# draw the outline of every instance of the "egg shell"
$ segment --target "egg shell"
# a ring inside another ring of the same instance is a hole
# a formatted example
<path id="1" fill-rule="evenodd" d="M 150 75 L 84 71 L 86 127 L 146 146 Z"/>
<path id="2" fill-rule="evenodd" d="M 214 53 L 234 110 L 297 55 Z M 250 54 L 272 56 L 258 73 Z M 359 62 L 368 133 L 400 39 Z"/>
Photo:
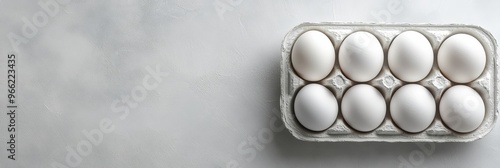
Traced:
<path id="1" fill-rule="evenodd" d="M 424 87 L 420 85 L 414 84 L 405 85 L 396 91 L 391 100 L 390 105 L 390 113 L 393 121 L 402 129 L 406 131 L 411 133 L 415 133 L 420 132 L 424 130 L 434 121 L 436 112 L 436 107 L 434 98 L 432 94 Z"/>
<path id="2" fill-rule="evenodd" d="M 396 36 L 392 42 L 389 48 L 388 53 L 388 61 L 389 67 L 392 73 L 398 78 L 404 81 L 409 82 L 413 82 L 420 81 L 428 75 L 432 68 L 434 60 L 434 56 L 432 47 L 430 43 L 426 37 L 420 33 L 415 31 L 406 31 Z"/>
<path id="3" fill-rule="evenodd" d="M 330 127 L 335 121 L 337 117 L 338 111 L 338 105 L 335 97 L 332 92 L 325 87 L 321 85 L 317 84 L 308 84 L 301 89 L 297 94 L 294 103 L 294 109 L 295 115 L 298 121 L 306 128 L 313 131 L 321 131 L 326 129 Z"/>
<path id="4" fill-rule="evenodd" d="M 486 58 L 485 51 L 481 43 L 477 39 L 470 35 L 466 34 L 455 34 L 445 40 L 440 47 L 438 53 L 437 60 L 439 68 L 446 77 L 451 80 L 458 83 L 467 83 L 479 77 L 485 68 L 486 62 Z"/>
<path id="5" fill-rule="evenodd" d="M 370 80 L 377 76 L 381 70 L 384 62 L 384 55 L 382 47 L 380 43 L 376 37 L 370 33 L 365 31 L 359 31 L 351 34 L 345 38 L 340 47 L 339 52 L 339 63 L 342 70 L 345 75 L 349 78 L 355 81 L 360 82 L 365 82 Z"/>
<path id="6" fill-rule="evenodd" d="M 310 30 L 300 35 L 297 39 L 293 46 L 291 55 L 292 65 L 295 70 L 301 78 L 310 81 L 318 81 L 326 77 L 332 70 L 334 66 L 335 62 L 335 52 L 334 47 L 330 39 L 323 33 L 319 31 L 315 30 Z"/>
<path id="7" fill-rule="evenodd" d="M 484 102 L 479 94 L 473 89 L 467 86 L 463 85 L 457 85 L 448 89 L 444 94 L 441 99 L 439 106 L 440 115 L 444 123 L 449 127 L 455 131 L 463 133 L 470 132 L 478 128 L 484 119 L 485 113 L 485 107 Z"/>
<path id="8" fill-rule="evenodd" d="M 344 94 L 341 105 L 341 112 L 344 119 L 350 126 L 357 130 L 362 132 L 366 132 L 371 131 L 377 128 L 382 123 L 385 118 L 386 114 L 386 103 L 384 98 L 380 92 L 372 86 L 365 84 L 360 84 L 352 87 Z"/>

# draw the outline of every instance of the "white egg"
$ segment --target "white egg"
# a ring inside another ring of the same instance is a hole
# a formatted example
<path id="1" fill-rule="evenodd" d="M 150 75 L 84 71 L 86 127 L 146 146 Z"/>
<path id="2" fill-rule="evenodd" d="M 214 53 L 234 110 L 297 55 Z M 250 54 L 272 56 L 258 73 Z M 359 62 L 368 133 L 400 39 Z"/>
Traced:
<path id="1" fill-rule="evenodd" d="M 326 129 L 330 127 L 335 121 L 337 117 L 338 113 L 338 106 L 336 98 L 330 90 L 323 86 L 318 84 L 309 84 L 300 89 L 296 96 L 294 103 L 294 109 L 295 115 L 299 122 L 306 128 L 313 131 L 321 131 Z"/>
<path id="2" fill-rule="evenodd" d="M 393 121 L 402 129 L 408 132 L 413 133 L 420 132 L 430 126 L 433 121 L 435 117 L 436 109 L 436 105 L 433 96 L 427 89 L 420 85 L 414 84 L 405 85 L 396 91 L 391 100 L 390 107 L 390 113 Z"/>
<path id="3" fill-rule="evenodd" d="M 345 38 L 340 47 L 339 54 L 339 63 L 342 70 L 345 75 L 349 78 L 355 81 L 361 82 L 365 82 L 370 80 L 377 76 L 381 69 L 383 65 L 384 59 L 384 55 L 382 47 L 380 43 L 376 37 L 370 33 L 364 31 L 360 31 L 351 34 Z"/>
<path id="4" fill-rule="evenodd" d="M 458 132 L 464 133 L 473 131 L 479 127 L 483 120 L 485 115 L 485 106 L 483 100 L 477 92 L 473 89 L 467 86 L 461 85 L 457 85 L 448 89 L 444 94 L 441 99 L 439 106 L 440 115 L 444 123 L 450 128 Z"/>
<path id="5" fill-rule="evenodd" d="M 310 30 L 300 35 L 294 44 L 292 50 L 291 59 L 293 67 L 300 77 L 306 80 L 311 81 L 318 81 L 326 77 L 332 70 L 334 66 L 335 62 L 335 52 L 334 47 L 330 39 L 323 33 L 319 31 L 314 30 Z"/>
<path id="6" fill-rule="evenodd" d="M 359 131 L 366 132 L 371 131 L 377 128 L 383 121 L 385 117 L 386 113 L 386 104 L 384 98 L 380 92 L 372 86 L 365 84 L 360 84 L 352 87 L 348 90 L 343 97 L 341 105 L 341 109 L 342 115 L 345 121 L 353 128 Z"/>
<path id="7" fill-rule="evenodd" d="M 388 53 L 388 61 L 389 67 L 392 73 L 398 78 L 404 81 L 409 82 L 415 82 L 421 80 L 427 76 L 431 70 L 434 60 L 433 50 L 431 45 L 427 38 L 419 32 L 413 31 L 405 31 L 397 36 L 392 42 L 389 48 Z"/>
<path id="8" fill-rule="evenodd" d="M 457 34 L 450 37 L 444 41 L 439 49 L 437 59 L 438 64 L 439 68 L 447 78 L 455 82 L 460 83 L 465 83 L 470 82 L 475 79 L 479 77 L 485 68 L 486 62 L 486 56 L 485 51 L 483 47 L 479 41 L 471 35 L 463 34 Z"/>

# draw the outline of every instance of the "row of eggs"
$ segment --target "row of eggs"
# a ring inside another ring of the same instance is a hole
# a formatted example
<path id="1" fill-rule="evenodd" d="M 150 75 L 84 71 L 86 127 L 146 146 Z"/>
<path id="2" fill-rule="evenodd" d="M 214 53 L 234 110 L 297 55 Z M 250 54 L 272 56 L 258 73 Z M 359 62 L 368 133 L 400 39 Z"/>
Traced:
<path id="1" fill-rule="evenodd" d="M 365 84 L 359 84 L 353 86 L 347 90 L 339 104 L 333 93 L 327 88 L 319 84 L 312 83 L 304 86 L 298 92 L 294 101 L 294 112 L 297 119 L 301 125 L 310 130 L 315 131 L 322 131 L 327 129 L 333 125 L 339 114 L 339 106 L 343 119 L 349 126 L 358 131 L 363 132 L 369 132 L 374 130 L 382 124 L 386 117 L 386 107 L 389 107 L 389 115 L 393 122 L 401 129 L 410 133 L 418 133 L 427 129 L 438 115 L 446 126 L 455 131 L 461 133 L 466 133 L 471 132 L 478 128 L 484 119 L 485 113 L 485 107 L 484 102 L 480 95 L 473 89 L 464 85 L 456 85 L 446 90 L 438 103 L 439 114 L 436 114 L 436 103 L 432 94 L 423 86 L 416 84 L 410 84 L 404 85 L 395 92 L 387 106 L 385 99 L 379 91 L 372 86 Z"/>
<path id="2" fill-rule="evenodd" d="M 447 38 L 440 46 L 437 55 L 437 63 L 440 70 L 447 78 L 456 83 L 468 83 L 479 77 L 485 68 L 486 62 L 486 56 L 484 48 L 476 38 L 467 34 L 456 34 Z M 434 61 L 434 52 L 432 46 L 426 37 L 417 31 L 405 31 L 395 37 L 389 47 L 387 55 L 387 60 L 389 68 L 394 75 L 401 80 L 407 82 L 416 82 L 426 77 L 432 69 Z M 338 53 L 338 59 L 340 68 L 345 75 L 350 79 L 357 82 L 366 82 L 376 77 L 382 69 L 384 62 L 384 52 L 381 44 L 377 38 L 371 33 L 364 31 L 357 31 L 347 36 L 341 44 Z M 291 56 L 292 65 L 296 73 L 302 78 L 309 81 L 320 81 L 330 74 L 335 64 L 336 55 L 334 46 L 329 38 L 322 32 L 315 30 L 310 30 L 299 36 L 293 46 Z"/>

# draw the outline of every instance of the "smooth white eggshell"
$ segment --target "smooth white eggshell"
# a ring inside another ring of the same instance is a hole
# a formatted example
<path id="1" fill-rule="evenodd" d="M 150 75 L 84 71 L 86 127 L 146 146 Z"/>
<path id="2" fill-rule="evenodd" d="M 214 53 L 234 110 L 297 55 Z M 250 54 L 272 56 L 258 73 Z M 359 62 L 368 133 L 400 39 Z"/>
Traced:
<path id="1" fill-rule="evenodd" d="M 319 31 L 314 30 L 310 30 L 300 35 L 294 44 L 292 50 L 291 57 L 292 65 L 295 70 L 298 74 L 302 78 L 309 81 L 318 81 L 326 77 L 332 70 L 334 66 L 335 62 L 335 52 L 334 47 L 330 39 L 323 33 Z"/>
<path id="2" fill-rule="evenodd" d="M 389 48 L 388 53 L 388 61 L 389 67 L 392 73 L 398 78 L 404 81 L 409 82 L 415 82 L 421 80 L 427 76 L 431 70 L 434 60 L 434 56 L 432 47 L 430 43 L 426 37 L 420 33 L 415 31 L 405 31 L 397 36 L 392 42 Z"/>
<path id="3" fill-rule="evenodd" d="M 360 31 L 351 34 L 345 38 L 340 47 L 339 54 L 339 63 L 342 70 L 345 75 L 349 78 L 355 81 L 360 82 L 365 82 L 370 80 L 374 78 L 380 71 L 383 65 L 384 59 L 384 55 L 382 47 L 380 43 L 376 37 L 370 33 L 364 31 Z"/>
<path id="4" fill-rule="evenodd" d="M 317 84 L 309 84 L 300 89 L 296 96 L 294 103 L 294 112 L 296 117 L 301 124 L 306 128 L 313 131 L 321 131 L 326 129 L 330 127 L 335 121 L 337 117 L 338 113 L 338 105 L 335 97 L 331 91 L 325 87 L 321 85 Z"/>
<path id="5" fill-rule="evenodd" d="M 483 100 L 477 92 L 473 89 L 467 86 L 461 85 L 457 85 L 450 88 L 446 91 L 442 97 L 439 105 L 440 115 L 444 123 L 450 128 L 458 132 L 464 133 L 473 131 L 478 128 L 483 121 L 485 114 L 485 106 Z"/>
<path id="6" fill-rule="evenodd" d="M 446 77 L 451 80 L 458 83 L 465 83 L 470 82 L 475 79 L 479 77 L 485 68 L 486 62 L 486 56 L 485 51 L 481 43 L 477 39 L 470 35 L 464 34 L 457 34 L 450 37 L 444 41 L 439 49 L 437 59 L 439 68 Z"/>
<path id="7" fill-rule="evenodd" d="M 341 109 L 342 115 L 344 119 L 350 126 L 359 131 L 366 132 L 376 129 L 383 121 L 385 117 L 386 113 L 386 104 L 384 98 L 380 92 L 372 86 L 365 84 L 360 84 L 352 87 L 344 94 L 341 105 Z"/>
<path id="8" fill-rule="evenodd" d="M 435 101 L 433 96 L 427 89 L 420 85 L 414 84 L 409 84 L 403 86 L 395 92 L 391 100 L 390 105 L 390 113 L 393 121 L 402 129 L 408 132 L 413 133 L 420 132 L 426 129 L 433 121 L 435 117 L 436 110 L 436 106 Z"/>

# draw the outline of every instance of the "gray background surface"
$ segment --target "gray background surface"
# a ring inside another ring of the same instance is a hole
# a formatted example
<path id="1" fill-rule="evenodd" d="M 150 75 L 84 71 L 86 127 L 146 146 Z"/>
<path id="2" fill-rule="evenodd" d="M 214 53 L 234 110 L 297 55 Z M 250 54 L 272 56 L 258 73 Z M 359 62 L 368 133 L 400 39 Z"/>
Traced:
<path id="1" fill-rule="evenodd" d="M 23 18 L 32 22 L 34 16 L 44 10 L 39 4 L 50 0 L 0 0 L 0 55 L 18 54 L 18 100 L 16 161 L 7 160 L 7 115 L 0 114 L 0 167 L 55 167 L 58 163 L 70 167 L 66 160 L 68 149 L 75 150 L 79 144 L 89 142 L 82 132 L 98 129 L 101 121 L 112 120 L 114 131 L 104 135 L 101 144 L 91 146 L 91 150 L 74 167 L 225 167 L 236 164 L 240 167 L 396 167 L 400 166 L 431 167 L 498 167 L 500 163 L 500 131 L 497 124 L 491 133 L 482 139 L 471 143 L 314 143 L 297 141 L 290 133 L 279 127 L 283 123 L 275 117 L 279 114 L 279 68 L 281 40 L 291 28 L 303 22 L 343 21 L 431 23 L 460 23 L 481 25 L 496 37 L 500 37 L 500 1 L 474 1 L 470 0 L 448 1 L 427 0 L 421 1 L 396 0 L 370 1 L 296 1 L 288 0 L 270 1 L 230 0 L 186 1 L 141 0 L 85 1 L 75 0 L 59 4 L 59 11 L 47 16 L 47 23 L 40 23 L 35 34 L 16 47 L 9 41 L 8 34 L 12 33 L 22 36 Z M 154 89 L 147 91 L 144 100 L 136 101 L 128 116 L 121 118 L 122 114 L 113 112 L 113 104 L 141 88 L 143 80 L 156 66 L 168 73 Z M 4 113 L 6 89 L 1 89 L 0 107 Z M 2 56 L 0 67 L 5 68 L 6 57 Z M 5 80 L 0 80 L 0 86 L 6 86 Z"/>

